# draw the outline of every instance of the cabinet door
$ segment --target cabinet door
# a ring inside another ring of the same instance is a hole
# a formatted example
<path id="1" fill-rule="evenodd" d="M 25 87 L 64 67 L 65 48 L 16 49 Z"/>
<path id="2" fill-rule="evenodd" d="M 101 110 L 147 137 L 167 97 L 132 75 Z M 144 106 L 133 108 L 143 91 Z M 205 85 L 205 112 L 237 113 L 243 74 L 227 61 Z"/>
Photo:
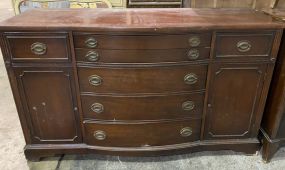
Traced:
<path id="1" fill-rule="evenodd" d="M 19 91 L 26 118 L 29 123 L 32 143 L 75 143 L 81 140 L 79 129 L 79 121 L 77 113 L 75 112 L 76 108 L 76 104 L 74 94 L 73 78 L 71 68 L 14 68 L 17 78 Z"/>
<path id="2" fill-rule="evenodd" d="M 207 111 L 205 129 L 205 139 L 232 138 L 249 138 L 257 115 L 262 113 L 257 113 L 258 107 L 260 107 L 259 102 L 263 85 L 265 72 L 267 65 L 265 64 L 215 64 L 212 69 L 212 73 L 210 81 L 210 85 Z"/>

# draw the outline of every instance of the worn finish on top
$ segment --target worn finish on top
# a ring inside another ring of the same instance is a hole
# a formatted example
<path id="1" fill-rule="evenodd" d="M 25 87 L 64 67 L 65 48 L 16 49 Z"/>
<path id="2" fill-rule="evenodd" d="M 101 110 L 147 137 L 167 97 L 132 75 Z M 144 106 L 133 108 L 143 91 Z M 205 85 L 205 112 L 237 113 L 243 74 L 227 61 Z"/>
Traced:
<path id="1" fill-rule="evenodd" d="M 68 30 L 105 31 L 154 31 L 168 31 L 179 28 L 182 32 L 183 30 L 196 29 L 225 29 L 238 27 L 247 29 L 252 28 L 282 28 L 283 24 L 273 19 L 271 16 L 267 15 L 260 11 L 241 9 L 188 9 L 175 8 L 171 9 L 59 9 L 34 9 L 0 23 L 0 30 L 15 30 L 38 29 L 42 30 L 51 29 L 61 30 L 64 29 Z"/>

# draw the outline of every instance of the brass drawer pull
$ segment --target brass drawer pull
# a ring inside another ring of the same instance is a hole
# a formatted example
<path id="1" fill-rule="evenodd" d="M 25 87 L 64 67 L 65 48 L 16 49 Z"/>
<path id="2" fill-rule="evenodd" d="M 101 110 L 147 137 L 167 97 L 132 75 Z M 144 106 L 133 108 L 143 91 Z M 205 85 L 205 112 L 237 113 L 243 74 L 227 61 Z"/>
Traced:
<path id="1" fill-rule="evenodd" d="M 46 54 L 47 50 L 47 48 L 46 44 L 38 42 L 36 42 L 31 45 L 31 49 L 32 53 L 36 54 L 37 55 L 42 55 Z"/>
<path id="2" fill-rule="evenodd" d="M 191 47 L 196 47 L 200 45 L 201 41 L 199 37 L 197 36 L 193 36 L 195 37 L 191 37 L 189 40 L 189 43 Z"/>
<path id="3" fill-rule="evenodd" d="M 191 136 L 193 132 L 191 127 L 185 127 L 180 130 L 180 134 L 182 137 L 186 137 Z"/>
<path id="4" fill-rule="evenodd" d="M 94 62 L 99 60 L 99 54 L 95 51 L 90 51 L 86 54 L 85 59 L 86 57 L 88 61 Z"/>
<path id="5" fill-rule="evenodd" d="M 236 46 L 237 46 L 238 51 L 243 52 L 247 52 L 251 50 L 251 43 L 250 42 L 246 40 L 241 40 L 243 41 L 239 41 Z"/>
<path id="6" fill-rule="evenodd" d="M 92 75 L 90 76 L 89 77 L 89 82 L 91 85 L 98 86 L 102 84 L 102 78 L 100 76 L 96 75 Z"/>
<path id="7" fill-rule="evenodd" d="M 96 113 L 102 113 L 104 110 L 104 106 L 102 104 L 98 103 L 93 103 L 91 106 L 91 110 Z"/>
<path id="8" fill-rule="evenodd" d="M 104 131 L 98 130 L 94 132 L 94 135 L 95 139 L 100 140 L 104 140 L 106 137 L 106 133 Z"/>
<path id="9" fill-rule="evenodd" d="M 182 109 L 186 111 L 189 111 L 194 109 L 195 107 L 195 103 L 192 101 L 186 101 L 182 103 Z"/>
<path id="10" fill-rule="evenodd" d="M 186 84 L 195 84 L 198 80 L 198 76 L 197 75 L 193 73 L 190 73 L 186 75 L 185 74 L 184 81 Z"/>
<path id="11" fill-rule="evenodd" d="M 190 49 L 188 52 L 188 57 L 190 60 L 194 60 L 199 58 L 199 50 L 197 49 Z"/>
<path id="12" fill-rule="evenodd" d="M 96 39 L 92 37 L 88 38 L 85 42 L 86 46 L 90 48 L 94 48 L 97 47 L 98 43 Z"/>

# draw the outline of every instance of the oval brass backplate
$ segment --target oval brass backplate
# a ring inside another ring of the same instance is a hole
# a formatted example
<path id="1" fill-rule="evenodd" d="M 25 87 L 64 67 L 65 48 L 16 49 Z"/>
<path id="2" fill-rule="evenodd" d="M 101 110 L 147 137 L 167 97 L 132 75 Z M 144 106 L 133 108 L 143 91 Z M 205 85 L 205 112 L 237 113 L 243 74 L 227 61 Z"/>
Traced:
<path id="1" fill-rule="evenodd" d="M 187 52 L 189 53 L 187 54 L 189 59 L 191 60 L 195 60 L 199 58 L 199 50 L 197 49 L 191 49 Z"/>
<path id="2" fill-rule="evenodd" d="M 96 113 L 102 113 L 104 110 L 104 106 L 102 104 L 98 103 L 93 103 L 90 108 L 91 108 L 92 111 Z"/>
<path id="3" fill-rule="evenodd" d="M 197 75 L 193 73 L 190 73 L 186 75 L 185 74 L 184 81 L 186 84 L 195 84 L 198 80 L 198 76 Z"/>
<path id="4" fill-rule="evenodd" d="M 94 48 L 97 47 L 98 43 L 96 39 L 94 37 L 90 37 L 86 39 L 85 44 L 86 46 L 90 48 Z"/>
<path id="5" fill-rule="evenodd" d="M 189 43 L 191 47 L 196 47 L 200 45 L 201 41 L 199 37 L 198 36 L 194 36 L 194 37 L 189 38 Z"/>
<path id="6" fill-rule="evenodd" d="M 193 110 L 195 107 L 195 105 L 193 101 L 186 101 L 182 103 L 182 109 L 188 111 Z"/>
<path id="7" fill-rule="evenodd" d="M 191 127 L 185 127 L 180 130 L 180 134 L 182 137 L 186 137 L 191 136 L 193 132 Z"/>
<path id="8" fill-rule="evenodd" d="M 238 51 L 243 52 L 247 52 L 251 50 L 251 43 L 250 42 L 246 40 L 241 40 L 243 41 L 239 41 L 236 46 L 237 46 Z"/>
<path id="9" fill-rule="evenodd" d="M 95 62 L 99 60 L 99 54 L 95 51 L 89 51 L 86 55 L 85 57 L 88 61 Z"/>
<path id="10" fill-rule="evenodd" d="M 89 82 L 91 85 L 98 86 L 102 84 L 102 78 L 100 76 L 96 75 L 92 75 L 90 76 L 89 77 Z"/>
<path id="11" fill-rule="evenodd" d="M 106 133 L 105 132 L 101 130 L 98 130 L 94 132 L 94 135 L 95 139 L 100 140 L 104 140 L 106 137 Z"/>
<path id="12" fill-rule="evenodd" d="M 36 54 L 37 55 L 42 55 L 46 54 L 47 50 L 47 48 L 46 44 L 38 42 L 36 42 L 31 45 L 31 49 L 32 53 Z"/>

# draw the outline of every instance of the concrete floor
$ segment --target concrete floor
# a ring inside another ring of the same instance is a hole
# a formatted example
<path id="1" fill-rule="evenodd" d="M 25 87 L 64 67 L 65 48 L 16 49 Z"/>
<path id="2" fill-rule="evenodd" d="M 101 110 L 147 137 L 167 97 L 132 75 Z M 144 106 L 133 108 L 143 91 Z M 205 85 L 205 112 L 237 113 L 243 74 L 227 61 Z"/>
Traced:
<path id="1" fill-rule="evenodd" d="M 26 162 L 23 152 L 23 148 L 25 144 L 20 125 L 17 114 L 8 80 L 4 66 L 1 53 L 0 54 L 0 119 L 0 170 L 23 170 L 27 169 L 36 170 L 52 170 L 56 169 L 65 170 L 89 170 L 93 169 L 104 170 L 136 170 L 140 169 L 149 170 L 181 170 L 185 169 L 190 170 L 216 169 L 221 170 L 241 169 L 260 170 L 280 170 L 285 169 L 285 148 L 281 149 L 275 156 L 271 162 L 267 164 L 263 163 L 260 155 L 245 155 L 241 153 L 237 153 L 230 151 L 208 152 L 202 152 L 184 155 L 161 157 L 139 158 L 118 157 L 112 156 L 88 155 L 66 155 L 62 158 L 58 157 L 46 158 L 39 162 Z M 0 0 L 0 21 L 13 15 L 10 0 Z"/>

